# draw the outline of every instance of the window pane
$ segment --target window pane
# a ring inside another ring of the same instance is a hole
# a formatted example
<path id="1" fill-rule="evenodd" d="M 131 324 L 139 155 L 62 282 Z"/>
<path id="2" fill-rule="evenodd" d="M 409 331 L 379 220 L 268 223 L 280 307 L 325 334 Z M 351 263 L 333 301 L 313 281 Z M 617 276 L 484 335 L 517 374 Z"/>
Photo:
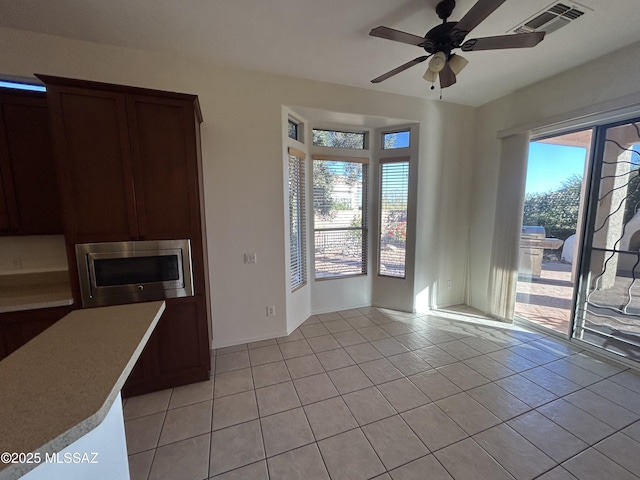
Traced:
<path id="1" fill-rule="evenodd" d="M 366 230 L 359 229 L 353 230 L 315 230 L 315 279 L 334 278 L 353 275 L 367 274 L 366 263 Z"/>
<path id="2" fill-rule="evenodd" d="M 313 160 L 313 186 L 315 249 L 315 278 L 325 278 L 367 273 L 367 223 L 366 200 L 368 165 L 355 162 Z"/>
<path id="3" fill-rule="evenodd" d="M 0 87 L 5 88 L 9 88 L 25 90 L 46 92 L 46 87 L 43 85 L 37 85 L 17 82 L 5 81 L 0 80 Z"/>
<path id="4" fill-rule="evenodd" d="M 344 132 L 327 130 L 313 129 L 313 145 L 318 146 L 343 148 L 360 149 L 365 149 L 365 133 Z"/>
<path id="5" fill-rule="evenodd" d="M 410 144 L 410 131 L 409 130 L 405 131 L 397 132 L 392 132 L 383 134 L 383 149 L 407 148 Z"/>
<path id="6" fill-rule="evenodd" d="M 291 288 L 294 290 L 306 284 L 306 234 L 305 211 L 305 198 L 304 159 L 290 155 L 289 160 L 289 212 L 290 234 L 290 260 Z"/>
<path id="7" fill-rule="evenodd" d="M 288 120 L 288 137 L 293 139 L 298 140 L 298 125 L 294 122 L 292 120 Z"/>
<path id="8" fill-rule="evenodd" d="M 380 222 L 380 233 L 379 270 L 380 275 L 405 278 L 405 271 L 406 236 L 407 228 L 408 182 L 409 168 L 409 162 L 398 162 L 381 164 Z"/>
<path id="9" fill-rule="evenodd" d="M 363 227 L 362 217 L 363 199 L 363 176 L 365 164 L 350 162 L 318 160 L 314 160 L 313 164 L 314 186 L 314 225 L 315 229 L 324 228 Z"/>

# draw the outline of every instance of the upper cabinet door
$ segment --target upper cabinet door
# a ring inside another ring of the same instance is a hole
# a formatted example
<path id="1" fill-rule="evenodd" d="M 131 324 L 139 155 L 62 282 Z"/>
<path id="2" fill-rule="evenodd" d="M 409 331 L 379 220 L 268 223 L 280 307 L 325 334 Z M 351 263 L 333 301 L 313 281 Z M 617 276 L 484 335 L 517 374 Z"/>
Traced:
<path id="1" fill-rule="evenodd" d="M 65 232 L 72 244 L 95 241 L 122 241 L 138 238 L 132 166 L 128 137 L 125 94 L 54 85 L 48 86 L 48 97 L 56 156 L 60 180 Z"/>
<path id="2" fill-rule="evenodd" d="M 13 184 L 13 175 L 12 171 L 9 151 L 2 112 L 1 103 L 0 106 L 0 235 L 8 235 L 17 230 L 17 209 Z"/>
<path id="3" fill-rule="evenodd" d="M 62 233 L 62 225 L 55 168 L 53 156 L 47 105 L 44 95 L 30 96 L 24 93 L 0 94 L 4 127 L 4 140 L 7 146 L 0 155 L 7 154 L 11 172 L 11 180 L 15 202 L 15 232 L 21 234 L 53 234 Z"/>
<path id="4" fill-rule="evenodd" d="M 141 239 L 156 239 L 189 238 L 199 233 L 196 125 L 193 102 L 167 98 L 138 95 L 127 95 L 127 105 L 129 125 L 129 133 L 134 173 L 139 234 Z"/>
<path id="5" fill-rule="evenodd" d="M 3 174 L 0 168 L 0 234 L 9 231 L 10 227 L 8 208 L 6 196 L 5 191 L 3 184 Z"/>

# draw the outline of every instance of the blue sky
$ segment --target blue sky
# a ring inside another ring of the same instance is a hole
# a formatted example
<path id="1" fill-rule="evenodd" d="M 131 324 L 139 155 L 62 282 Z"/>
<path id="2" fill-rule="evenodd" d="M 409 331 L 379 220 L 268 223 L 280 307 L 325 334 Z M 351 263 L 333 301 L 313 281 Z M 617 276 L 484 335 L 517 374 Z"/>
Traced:
<path id="1" fill-rule="evenodd" d="M 530 144 L 526 185 L 526 194 L 547 192 L 559 188 L 563 181 L 574 175 L 583 176 L 584 166 L 586 158 L 586 148 L 565 146 L 536 142 L 531 142 Z"/>

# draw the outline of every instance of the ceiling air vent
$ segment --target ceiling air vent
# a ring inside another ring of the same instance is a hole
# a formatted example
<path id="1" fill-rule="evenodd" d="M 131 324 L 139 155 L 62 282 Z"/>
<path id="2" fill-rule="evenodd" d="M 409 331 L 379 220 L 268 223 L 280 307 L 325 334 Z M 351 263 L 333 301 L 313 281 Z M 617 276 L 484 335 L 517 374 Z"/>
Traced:
<path id="1" fill-rule="evenodd" d="M 583 15 L 587 9 L 582 6 L 576 6 L 576 4 L 554 3 L 546 9 L 536 14 L 528 19 L 523 23 L 518 25 L 513 31 L 517 33 L 526 33 L 543 31 L 549 34 L 570 23 Z"/>

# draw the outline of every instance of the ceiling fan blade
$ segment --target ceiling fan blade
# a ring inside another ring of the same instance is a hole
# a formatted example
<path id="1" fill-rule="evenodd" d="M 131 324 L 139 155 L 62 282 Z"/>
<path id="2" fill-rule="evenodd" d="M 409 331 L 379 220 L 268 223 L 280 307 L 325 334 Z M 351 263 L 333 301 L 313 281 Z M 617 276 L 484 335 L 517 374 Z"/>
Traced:
<path id="1" fill-rule="evenodd" d="M 456 83 L 457 80 L 455 75 L 450 66 L 448 61 L 447 61 L 444 68 L 440 71 L 439 76 L 440 84 L 441 88 L 446 88 Z"/>
<path id="2" fill-rule="evenodd" d="M 494 50 L 496 49 L 523 48 L 534 47 L 544 39 L 545 32 L 534 32 L 532 33 L 525 33 L 517 34 L 486 37 L 475 39 L 471 39 L 465 42 L 460 48 L 464 51 Z"/>
<path id="3" fill-rule="evenodd" d="M 377 37 L 395 41 L 417 46 L 420 46 L 425 40 L 424 38 L 411 34 L 390 28 L 388 27 L 380 26 L 375 28 L 370 31 L 369 35 Z"/>
<path id="4" fill-rule="evenodd" d="M 454 31 L 458 31 L 462 38 L 465 36 L 485 19 L 501 5 L 507 0 L 478 0 L 476 4 L 472 7 L 454 27 Z"/>
<path id="5" fill-rule="evenodd" d="M 370 81 L 372 83 L 379 83 L 405 70 L 426 60 L 430 56 L 426 55 L 424 56 L 418 57 L 376 78 Z"/>

